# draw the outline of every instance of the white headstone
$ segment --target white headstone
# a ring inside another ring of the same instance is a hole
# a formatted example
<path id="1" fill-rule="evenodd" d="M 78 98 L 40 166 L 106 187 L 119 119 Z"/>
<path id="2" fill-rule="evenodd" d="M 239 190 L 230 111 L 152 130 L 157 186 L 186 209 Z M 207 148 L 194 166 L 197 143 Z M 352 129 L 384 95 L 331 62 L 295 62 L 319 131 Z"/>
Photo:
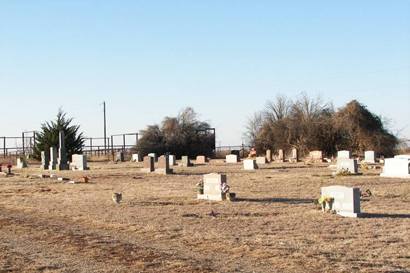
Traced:
<path id="1" fill-rule="evenodd" d="M 299 154 L 297 149 L 295 148 L 293 148 L 292 151 L 291 158 L 289 160 L 290 162 L 297 163 L 299 160 Z"/>
<path id="2" fill-rule="evenodd" d="M 87 159 L 86 155 L 78 154 L 73 154 L 72 157 L 72 161 L 70 165 L 71 169 L 74 170 L 88 170 L 87 163 Z"/>
<path id="3" fill-rule="evenodd" d="M 344 151 L 338 151 L 337 156 L 338 159 L 350 159 L 351 157 L 351 152 L 346 150 L 342 150 Z"/>
<path id="4" fill-rule="evenodd" d="M 410 178 L 410 158 L 404 157 L 399 157 L 401 156 L 393 158 L 388 158 L 384 160 L 384 164 L 383 171 L 380 176 L 384 177 L 401 178 Z"/>
<path id="5" fill-rule="evenodd" d="M 357 174 L 358 172 L 358 167 L 357 160 L 355 159 L 337 158 L 337 173 L 341 172 L 345 172 L 345 171 L 351 174 Z"/>
<path id="6" fill-rule="evenodd" d="M 258 168 L 257 164 L 256 166 L 256 161 L 252 159 L 245 159 L 243 162 L 244 170 L 254 170 Z"/>
<path id="7" fill-rule="evenodd" d="M 198 195 L 198 199 L 210 200 L 217 201 L 221 201 L 225 199 L 225 196 L 222 191 L 222 185 L 223 183 L 227 183 L 226 175 L 219 174 L 215 173 L 211 173 L 203 176 L 203 193 L 202 195 Z"/>
<path id="8" fill-rule="evenodd" d="M 365 157 L 364 162 L 369 163 L 376 163 L 375 156 L 375 152 L 373 151 L 365 151 Z"/>
<path id="9" fill-rule="evenodd" d="M 132 156 L 131 161 L 134 162 L 140 162 L 140 158 L 139 154 L 132 154 Z"/>
<path id="10" fill-rule="evenodd" d="M 321 195 L 323 196 L 330 197 L 334 198 L 332 209 L 338 214 L 342 216 L 349 217 L 356 217 L 360 216 L 361 211 L 360 210 L 360 189 L 355 187 L 335 186 L 331 186 L 327 187 L 321 187 Z"/>
<path id="11" fill-rule="evenodd" d="M 176 157 L 173 155 L 169 155 L 169 165 L 171 166 L 175 166 L 176 164 Z"/>
<path id="12" fill-rule="evenodd" d="M 234 154 L 229 154 L 231 155 L 226 155 L 226 163 L 238 163 L 238 156 Z"/>
<path id="13" fill-rule="evenodd" d="M 50 157 L 49 170 L 56 170 L 57 162 L 57 148 L 55 147 L 50 147 Z"/>
<path id="14" fill-rule="evenodd" d="M 285 158 L 284 151 L 283 149 L 279 149 L 278 152 L 277 160 L 276 161 L 280 162 L 284 162 Z"/>
<path id="15" fill-rule="evenodd" d="M 394 156 L 394 158 L 405 159 L 410 159 L 410 155 L 398 155 Z"/>
<path id="16" fill-rule="evenodd" d="M 154 153 L 149 153 L 148 155 L 149 157 L 153 157 L 155 162 L 159 161 L 158 160 L 157 155 Z"/>
<path id="17" fill-rule="evenodd" d="M 181 159 L 181 166 L 186 167 L 191 167 L 192 165 L 191 161 L 190 160 L 189 156 L 182 156 Z"/>

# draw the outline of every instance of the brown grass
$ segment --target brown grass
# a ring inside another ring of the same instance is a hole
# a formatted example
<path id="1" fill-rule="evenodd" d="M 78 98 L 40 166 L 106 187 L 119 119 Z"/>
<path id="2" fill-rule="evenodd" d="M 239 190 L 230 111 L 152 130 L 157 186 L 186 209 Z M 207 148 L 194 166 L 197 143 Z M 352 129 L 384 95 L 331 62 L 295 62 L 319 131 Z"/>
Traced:
<path id="1" fill-rule="evenodd" d="M 35 168 L 25 170 L 12 177 L 0 177 L 0 272 L 410 272 L 410 180 L 380 178 L 375 170 L 364 170 L 362 176 L 330 177 L 331 171 L 323 165 L 285 164 L 270 164 L 255 172 L 241 171 L 241 165 L 225 165 L 220 161 L 212 161 L 211 164 L 189 168 L 175 167 L 175 175 L 165 176 L 139 173 L 140 164 L 134 163 L 111 164 L 107 163 L 91 163 L 91 172 L 60 172 L 65 177 L 79 178 L 85 174 L 91 177 L 89 184 L 64 184 L 51 179 L 25 178 L 25 174 L 41 173 Z M 370 189 L 374 196 L 362 202 L 362 211 L 368 213 L 368 217 L 359 219 L 343 218 L 336 215 L 324 214 L 314 206 L 313 200 L 319 197 L 320 187 L 335 184 L 358 186 L 363 190 Z M 202 174 L 210 172 L 226 173 L 232 191 L 237 193 L 238 202 L 209 202 L 196 200 L 195 184 L 200 180 Z M 123 203 L 116 205 L 111 199 L 112 192 L 123 192 Z"/>

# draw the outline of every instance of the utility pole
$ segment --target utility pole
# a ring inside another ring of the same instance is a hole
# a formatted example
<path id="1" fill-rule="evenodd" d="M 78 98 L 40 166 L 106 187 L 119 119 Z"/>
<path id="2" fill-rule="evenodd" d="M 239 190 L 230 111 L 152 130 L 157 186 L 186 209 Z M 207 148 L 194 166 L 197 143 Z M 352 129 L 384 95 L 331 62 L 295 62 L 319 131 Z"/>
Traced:
<path id="1" fill-rule="evenodd" d="M 106 128 L 106 104 L 104 100 L 103 104 L 104 120 L 104 154 L 106 154 L 107 150 L 107 145 L 106 141 L 107 143 Z"/>

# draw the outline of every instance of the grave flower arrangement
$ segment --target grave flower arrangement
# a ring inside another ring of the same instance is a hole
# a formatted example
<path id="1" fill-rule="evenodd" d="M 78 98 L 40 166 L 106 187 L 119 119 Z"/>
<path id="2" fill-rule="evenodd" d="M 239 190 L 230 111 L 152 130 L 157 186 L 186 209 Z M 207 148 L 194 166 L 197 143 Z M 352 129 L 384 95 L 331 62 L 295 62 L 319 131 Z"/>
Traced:
<path id="1" fill-rule="evenodd" d="M 201 181 L 196 184 L 198 194 L 203 194 L 204 192 L 204 184 L 202 178 Z"/>
<path id="2" fill-rule="evenodd" d="M 318 200 L 318 202 L 321 206 L 323 212 L 325 212 L 327 207 L 329 208 L 329 211 L 332 211 L 333 204 L 334 202 L 334 198 L 329 196 L 321 196 Z"/>

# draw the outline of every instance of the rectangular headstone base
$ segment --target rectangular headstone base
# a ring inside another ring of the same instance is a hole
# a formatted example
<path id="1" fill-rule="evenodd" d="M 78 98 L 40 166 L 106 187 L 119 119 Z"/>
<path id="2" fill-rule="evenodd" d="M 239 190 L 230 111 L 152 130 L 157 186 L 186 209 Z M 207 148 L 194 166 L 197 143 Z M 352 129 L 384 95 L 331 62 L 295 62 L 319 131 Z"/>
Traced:
<path id="1" fill-rule="evenodd" d="M 226 200 L 226 196 L 224 194 L 216 195 L 199 194 L 197 194 L 197 199 L 200 200 L 218 201 L 221 201 Z"/>
<path id="2" fill-rule="evenodd" d="M 339 215 L 345 217 L 356 218 L 358 218 L 364 215 L 362 213 L 358 213 L 346 212 L 340 211 L 336 213 Z"/>
<path id="3" fill-rule="evenodd" d="M 155 171 L 154 169 L 144 168 L 143 169 L 142 167 L 141 172 L 146 173 L 151 173 Z"/>
<path id="4" fill-rule="evenodd" d="M 381 177 L 392 178 L 397 178 L 408 179 L 410 178 L 410 174 L 408 175 L 403 175 L 387 174 L 381 173 L 380 175 Z"/>
<path id="5" fill-rule="evenodd" d="M 160 174 L 166 175 L 171 174 L 173 174 L 173 170 L 171 169 L 165 170 L 167 169 L 157 168 L 155 171 L 155 173 Z"/>

